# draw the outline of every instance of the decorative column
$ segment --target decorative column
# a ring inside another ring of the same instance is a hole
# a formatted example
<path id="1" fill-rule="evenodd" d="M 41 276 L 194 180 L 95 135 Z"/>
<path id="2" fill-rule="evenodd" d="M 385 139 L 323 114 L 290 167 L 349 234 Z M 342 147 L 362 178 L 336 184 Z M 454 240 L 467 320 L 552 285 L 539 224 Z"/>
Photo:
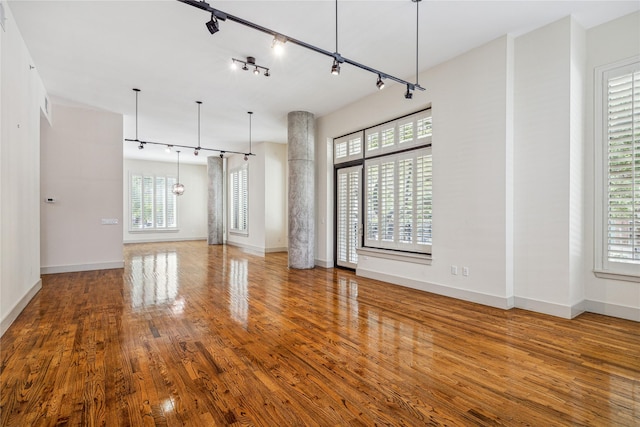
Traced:
<path id="1" fill-rule="evenodd" d="M 288 113 L 288 163 L 289 167 L 288 212 L 289 229 L 288 234 L 288 263 L 290 268 L 301 269 L 308 269 L 313 268 L 315 263 L 314 196 L 314 134 L 315 130 L 313 114 L 302 111 Z"/>
<path id="2" fill-rule="evenodd" d="M 209 156 L 207 160 L 208 186 L 208 244 L 211 245 L 223 244 L 224 237 L 223 234 L 223 201 L 224 197 L 223 186 L 223 159 L 217 156 Z"/>

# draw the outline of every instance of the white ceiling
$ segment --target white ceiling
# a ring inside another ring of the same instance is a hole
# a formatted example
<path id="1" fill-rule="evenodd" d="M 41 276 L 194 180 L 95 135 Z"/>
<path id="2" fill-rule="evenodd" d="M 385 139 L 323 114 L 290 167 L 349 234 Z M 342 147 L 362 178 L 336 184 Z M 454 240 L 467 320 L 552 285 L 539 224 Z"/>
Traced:
<path id="1" fill-rule="evenodd" d="M 283 56 L 276 58 L 271 49 L 272 37 L 230 21 L 220 22 L 220 31 L 211 36 L 204 25 L 211 18 L 207 12 L 173 0 L 114 1 L 45 1 L 15 0 L 8 3 L 49 94 L 55 102 L 82 105 L 123 114 L 125 118 L 124 138 L 135 138 L 135 96 L 132 88 L 139 88 L 138 139 L 173 144 L 197 145 L 197 100 L 201 101 L 201 146 L 244 152 L 248 150 L 249 122 L 247 111 L 253 111 L 252 139 L 254 143 L 265 141 L 284 143 L 287 138 L 286 116 L 289 111 L 304 110 L 322 116 L 375 92 L 376 75 L 345 64 L 339 77 L 329 74 L 332 59 L 288 43 Z M 640 9 L 640 1 L 455 1 L 425 0 L 419 3 L 420 70 L 424 70 L 507 33 L 519 35 L 569 15 L 588 28 Z M 377 1 L 340 1 L 338 5 L 339 51 L 343 56 L 408 81 L 415 81 L 416 4 L 409 0 Z M 212 7 L 332 52 L 335 48 L 335 4 L 334 0 L 314 1 L 233 1 L 210 1 Z M 176 154 L 166 154 L 161 147 L 138 150 L 134 142 L 124 142 L 124 157 L 174 161 Z M 257 63 L 271 69 L 271 77 L 230 69 L 231 57 L 242 58 L 254 55 Z M 205 156 L 180 156 L 184 162 L 205 162 Z M 412 102 L 419 106 L 424 95 L 417 91 Z M 420 81 L 421 85 L 429 91 L 429 82 Z"/>

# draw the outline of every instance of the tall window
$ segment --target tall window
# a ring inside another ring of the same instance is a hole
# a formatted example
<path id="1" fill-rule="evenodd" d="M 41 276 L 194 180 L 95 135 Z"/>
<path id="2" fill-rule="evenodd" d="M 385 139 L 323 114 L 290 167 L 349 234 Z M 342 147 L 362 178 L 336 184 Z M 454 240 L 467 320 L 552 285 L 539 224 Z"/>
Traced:
<path id="1" fill-rule="evenodd" d="M 601 76 L 599 92 L 601 99 L 600 106 L 602 115 L 601 126 L 596 136 L 600 143 L 600 173 L 602 186 L 600 190 L 600 197 L 602 209 L 599 222 L 602 229 L 598 236 L 600 240 L 601 259 L 596 260 L 601 269 L 609 272 L 625 274 L 630 273 L 640 278 L 640 60 L 600 70 Z"/>
<path id="2" fill-rule="evenodd" d="M 354 268 L 357 264 L 357 255 L 353 249 L 363 247 L 426 254 L 431 254 L 432 244 L 432 154 L 431 147 L 432 125 L 431 109 L 379 125 L 334 140 L 334 161 L 337 170 L 336 177 L 336 259 L 338 264 Z"/>
<path id="3" fill-rule="evenodd" d="M 248 170 L 246 164 L 241 167 L 230 171 L 229 187 L 230 185 L 230 230 L 233 232 L 246 234 L 248 231 Z"/>
<path id="4" fill-rule="evenodd" d="M 154 230 L 175 229 L 177 226 L 177 217 L 176 210 L 177 208 L 176 197 L 171 190 L 176 181 L 175 177 L 132 174 L 130 178 L 130 229 L 134 231 L 141 230 Z"/>

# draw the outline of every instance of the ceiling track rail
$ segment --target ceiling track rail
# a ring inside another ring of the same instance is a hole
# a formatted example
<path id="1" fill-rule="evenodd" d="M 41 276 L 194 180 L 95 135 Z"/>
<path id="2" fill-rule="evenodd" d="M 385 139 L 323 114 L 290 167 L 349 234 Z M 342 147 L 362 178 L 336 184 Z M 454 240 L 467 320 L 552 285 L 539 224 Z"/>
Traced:
<path id="1" fill-rule="evenodd" d="M 270 29 L 212 7 L 207 3 L 203 1 L 185 0 L 176 0 L 178 1 L 208 12 L 217 18 L 223 21 L 229 20 L 261 32 L 271 35 L 278 41 L 291 43 L 331 58 L 340 63 L 346 63 L 356 67 L 404 85 L 406 85 L 408 90 L 419 90 L 423 91 L 426 90 L 417 83 L 412 83 L 371 67 L 344 57 L 337 52 L 331 52 L 321 48 Z"/>

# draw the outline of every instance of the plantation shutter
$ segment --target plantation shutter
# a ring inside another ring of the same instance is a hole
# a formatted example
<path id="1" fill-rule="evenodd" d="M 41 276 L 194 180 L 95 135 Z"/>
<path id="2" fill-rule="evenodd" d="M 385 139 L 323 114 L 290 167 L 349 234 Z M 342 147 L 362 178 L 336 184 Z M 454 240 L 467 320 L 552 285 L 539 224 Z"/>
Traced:
<path id="1" fill-rule="evenodd" d="M 607 75 L 606 117 L 607 129 L 606 139 L 607 143 L 607 261 L 629 263 L 640 263 L 640 74 L 637 63 L 634 71 Z"/>
<path id="2" fill-rule="evenodd" d="M 361 181 L 361 166 L 339 169 L 337 175 L 337 264 L 341 266 L 352 268 L 356 268 L 357 264 L 357 253 L 356 251 L 359 246 L 360 215 Z"/>
<path id="3" fill-rule="evenodd" d="M 142 207 L 142 175 L 131 175 L 130 202 L 130 227 L 135 230 L 143 228 Z"/>

